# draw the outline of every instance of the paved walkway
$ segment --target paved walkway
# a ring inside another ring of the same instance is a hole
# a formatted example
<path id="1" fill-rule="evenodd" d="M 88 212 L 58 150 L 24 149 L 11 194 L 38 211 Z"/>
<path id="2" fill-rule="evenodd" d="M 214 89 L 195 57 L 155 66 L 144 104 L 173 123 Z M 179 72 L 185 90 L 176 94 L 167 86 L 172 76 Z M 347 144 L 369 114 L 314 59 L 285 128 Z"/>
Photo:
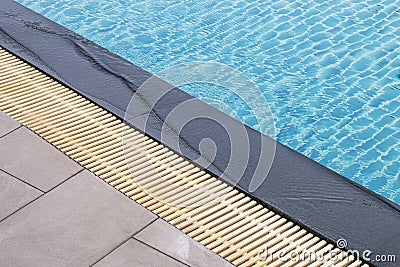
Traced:
<path id="1" fill-rule="evenodd" d="M 120 193 L 80 166 L 30 131 L 0 111 L 0 266 L 149 266 L 153 267 L 158 266 L 232 266 L 215 254 Z"/>

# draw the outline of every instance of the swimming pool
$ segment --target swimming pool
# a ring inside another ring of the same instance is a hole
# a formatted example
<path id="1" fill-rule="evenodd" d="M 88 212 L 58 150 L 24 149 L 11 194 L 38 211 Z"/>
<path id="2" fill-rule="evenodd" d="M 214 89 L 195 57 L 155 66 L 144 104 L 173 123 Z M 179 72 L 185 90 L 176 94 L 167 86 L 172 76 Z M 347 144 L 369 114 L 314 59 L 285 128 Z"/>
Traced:
<path id="1" fill-rule="evenodd" d="M 378 4 L 373 1 L 343 1 L 339 3 L 324 1 L 216 1 L 115 1 L 64 1 L 45 0 L 39 1 L 17 0 L 26 6 L 86 37 L 151 72 L 156 73 L 181 63 L 197 61 L 214 61 L 229 65 L 244 73 L 258 85 L 267 100 L 273 114 L 277 131 L 277 140 L 345 176 L 400 204 L 400 77 L 400 58 L 399 54 L 400 20 L 399 2 L 385 1 Z M 213 96 L 236 112 L 236 117 L 248 125 L 263 132 L 240 100 L 234 101 L 220 93 L 221 87 L 203 86 L 185 86 L 180 88 L 214 105 L 209 96 Z"/>

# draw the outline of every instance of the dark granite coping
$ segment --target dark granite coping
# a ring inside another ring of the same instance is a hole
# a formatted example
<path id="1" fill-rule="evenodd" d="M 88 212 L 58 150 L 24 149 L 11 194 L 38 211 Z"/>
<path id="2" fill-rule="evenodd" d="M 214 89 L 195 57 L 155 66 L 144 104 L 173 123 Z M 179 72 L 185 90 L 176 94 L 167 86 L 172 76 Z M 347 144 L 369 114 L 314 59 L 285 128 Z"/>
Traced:
<path id="1" fill-rule="evenodd" d="M 0 45 L 43 71 L 100 106 L 166 145 L 215 175 L 232 184 L 238 189 L 323 238 L 333 243 L 340 239 L 347 239 L 348 249 L 371 250 L 374 256 L 400 253 L 400 206 L 334 172 L 314 161 L 244 125 L 212 107 L 163 81 L 158 79 L 156 85 L 138 93 L 138 88 L 153 75 L 135 65 L 11 0 L 0 0 Z M 234 132 L 244 132 L 250 149 L 249 160 L 245 168 L 241 167 L 227 169 L 229 159 L 239 157 L 241 145 L 233 153 L 225 128 L 226 124 Z M 195 110 L 197 117 L 180 130 L 179 125 L 165 121 L 172 110 L 182 103 L 189 101 L 188 115 Z M 266 178 L 255 191 L 250 192 L 249 186 L 259 162 L 270 162 L 272 165 Z M 216 155 L 200 154 L 199 142 L 205 138 L 213 139 L 218 149 Z M 159 95 L 165 88 L 169 88 L 154 106 L 149 104 L 154 95 Z M 133 96 L 139 96 L 133 110 L 127 108 Z M 272 159 L 265 151 L 275 147 L 275 155 Z M 394 263 L 379 263 L 378 266 L 394 266 Z M 218 120 L 208 119 L 210 114 Z M 240 179 L 236 185 L 235 177 Z M 261 150 L 261 144 L 267 145 Z"/>

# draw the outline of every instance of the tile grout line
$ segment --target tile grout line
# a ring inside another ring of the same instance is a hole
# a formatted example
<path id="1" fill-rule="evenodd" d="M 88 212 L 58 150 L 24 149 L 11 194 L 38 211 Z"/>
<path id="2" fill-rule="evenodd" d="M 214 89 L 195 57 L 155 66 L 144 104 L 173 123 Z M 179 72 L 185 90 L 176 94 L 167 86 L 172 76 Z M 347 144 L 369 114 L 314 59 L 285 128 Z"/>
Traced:
<path id="1" fill-rule="evenodd" d="M 169 255 L 162 251 L 148 244 L 143 241 L 138 239 L 133 236 L 132 239 L 134 239 L 134 240 L 139 242 L 144 245 L 145 245 L 150 248 L 162 254 L 167 256 L 172 259 L 173 259 L 178 262 L 186 266 L 191 267 L 196 267 L 194 266 L 188 265 L 188 264 L 183 262 L 180 260 L 175 258 L 170 255 Z"/>
<path id="2" fill-rule="evenodd" d="M 116 250 L 127 242 L 131 239 L 135 237 L 134 236 L 140 232 L 144 229 L 146 228 L 159 219 L 158 215 L 157 218 L 156 218 L 152 220 L 148 223 L 142 228 L 129 236 L 130 237 L 126 239 L 117 245 L 112 249 L 100 258 L 97 260 L 92 264 L 89 266 L 94 266 L 109 255 L 113 253 Z"/>
<path id="3" fill-rule="evenodd" d="M 24 126 L 20 124 L 18 127 L 12 130 L 1 136 L 0 135 L 0 139 L 7 136 L 12 133 L 21 128 L 24 127 Z M 14 118 L 13 120 L 15 121 Z"/>
<path id="4" fill-rule="evenodd" d="M 160 217 L 156 215 L 157 217 L 157 218 L 153 220 L 145 226 L 139 230 L 134 233 L 131 237 L 132 238 L 140 233 L 145 229 L 154 223 L 158 220 L 161 219 Z"/>
<path id="5" fill-rule="evenodd" d="M 42 193 L 41 195 L 37 197 L 25 204 L 21 207 L 14 211 L 13 212 L 2 219 L 0 219 L 0 224 L 4 221 L 24 208 L 34 202 L 46 194 Z"/>
<path id="6" fill-rule="evenodd" d="M 42 194 L 24 205 L 13 212 L 5 217 L 6 218 L 1 219 L 0 222 L 1 223 L 10 217 L 15 214 L 19 211 L 31 204 L 37 200 L 41 198 L 59 186 L 60 186 L 74 177 L 86 169 L 83 169 L 81 170 L 69 177 L 68 178 L 57 185 L 49 190 L 50 191 L 44 192 L 42 190 Z"/>
<path id="7" fill-rule="evenodd" d="M 0 172 L 1 171 L 20 181 L 21 182 L 22 182 L 27 185 L 39 191 L 44 194 L 46 194 L 46 191 L 43 190 L 31 184 L 20 178 L 9 172 L 5 170 L 0 168 Z"/>
<path id="8" fill-rule="evenodd" d="M 185 234 L 182 230 L 175 228 L 175 230 L 177 230 L 191 240 L 200 246 L 213 253 L 217 255 L 217 257 L 218 257 L 227 262 L 230 263 L 225 259 L 216 253 L 209 249 L 205 246 L 196 240 Z M 148 246 L 164 254 L 170 256 L 168 257 L 174 258 L 156 248 L 155 248 L 141 240 L 135 237 L 137 235 L 146 228 L 150 226 L 153 223 L 157 221 L 158 220 L 153 221 L 153 222 L 137 232 L 132 238 L 147 245 Z M 169 223 L 162 218 L 158 218 L 163 222 L 169 224 Z M 180 260 L 173 258 L 176 260 L 180 262 L 181 262 Z M 189 266 L 188 264 L 184 263 L 184 264 Z M 193 267 L 195 267 L 194 265 Z"/>
<path id="9" fill-rule="evenodd" d="M 82 172 L 86 170 L 85 168 L 82 168 L 74 174 L 63 181 L 50 189 L 44 193 L 46 194 L 50 192 L 56 188 L 60 186 L 71 179 L 75 176 Z"/>
<path id="10" fill-rule="evenodd" d="M 77 174 L 83 170 L 85 170 L 85 168 L 78 163 L 77 163 L 81 170 L 69 177 L 65 180 L 53 187 L 46 191 L 39 188 L 31 184 L 11 173 L 5 170 L 0 168 L 0 170 L 16 179 L 37 190 L 45 194 L 49 192 L 59 185 L 67 180 L 69 180 L 73 176 Z M 21 124 L 19 124 L 21 125 L 11 131 L 0 137 L 0 139 L 18 130 L 18 129 L 25 128 L 36 136 L 38 137 L 47 144 L 48 144 L 52 147 L 59 152 L 59 151 L 55 146 L 51 144 L 35 133 L 28 128 Z M 67 158 L 69 158 L 71 160 L 76 163 L 77 162 L 67 156 Z M 64 153 L 61 153 L 65 156 L 66 156 Z M 14 118 L 11 118 L 15 121 L 17 121 L 13 119 Z"/>

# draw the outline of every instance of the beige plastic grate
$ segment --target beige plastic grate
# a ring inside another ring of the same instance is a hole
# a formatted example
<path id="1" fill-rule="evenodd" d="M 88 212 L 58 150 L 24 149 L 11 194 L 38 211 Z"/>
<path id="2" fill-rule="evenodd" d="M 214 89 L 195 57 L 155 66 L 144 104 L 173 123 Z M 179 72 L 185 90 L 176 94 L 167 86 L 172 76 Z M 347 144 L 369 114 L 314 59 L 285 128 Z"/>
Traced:
<path id="1" fill-rule="evenodd" d="M 247 196 L 195 166 L 182 157 L 128 125 L 101 108 L 19 59 L 0 47 L 0 109 L 27 127 L 124 194 L 162 218 L 236 266 L 368 266 L 350 255 L 303 229 L 287 219 L 269 210 Z M 304 252 L 305 260 L 285 261 L 278 259 L 281 252 L 288 252 L 287 257 Z"/>

